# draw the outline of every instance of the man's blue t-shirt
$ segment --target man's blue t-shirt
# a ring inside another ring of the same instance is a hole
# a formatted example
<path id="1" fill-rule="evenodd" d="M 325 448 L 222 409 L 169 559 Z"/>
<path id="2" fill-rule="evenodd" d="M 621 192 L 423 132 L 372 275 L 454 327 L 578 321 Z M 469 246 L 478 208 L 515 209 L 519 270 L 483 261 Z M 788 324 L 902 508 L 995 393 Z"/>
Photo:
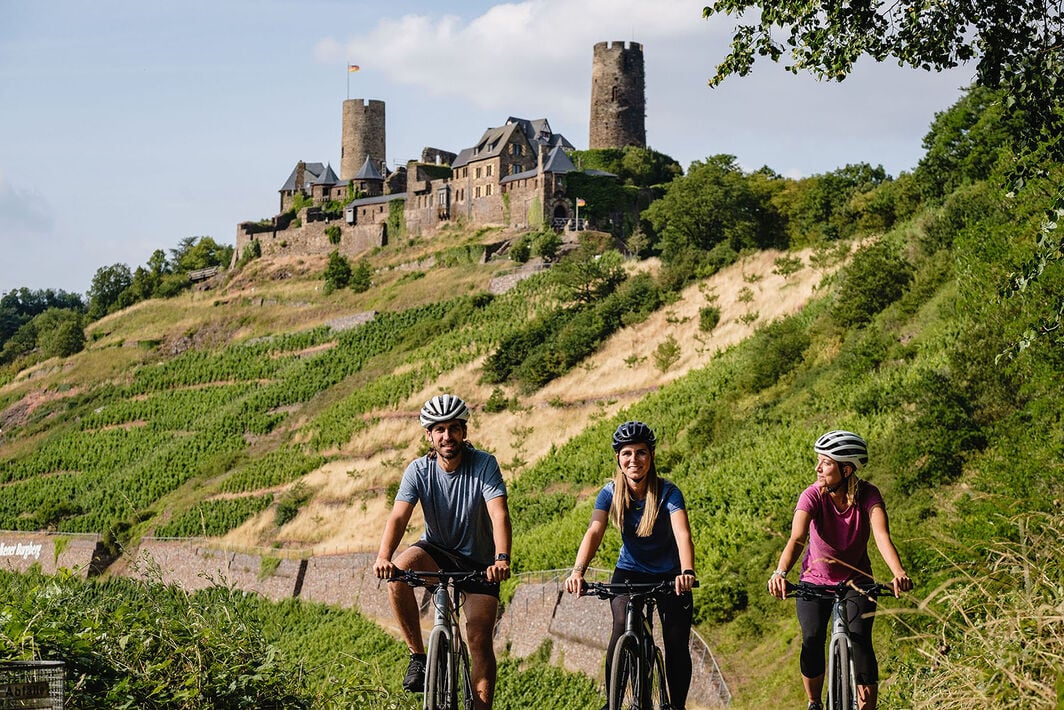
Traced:
<path id="1" fill-rule="evenodd" d="M 681 491 L 668 480 L 662 479 L 662 491 L 658 501 L 658 510 L 654 512 L 655 522 L 652 534 L 647 537 L 640 537 L 635 533 L 644 514 L 645 501 L 633 500 L 624 516 L 622 534 L 622 544 L 616 566 L 621 569 L 652 574 L 677 574 L 681 571 L 678 547 L 673 532 L 671 521 L 671 514 L 686 507 Z M 609 512 L 612 503 L 615 483 L 611 481 L 600 490 L 595 503 L 595 509 Z"/>
<path id="2" fill-rule="evenodd" d="M 413 504 L 421 503 L 425 521 L 425 530 L 421 539 L 445 550 L 457 553 L 485 566 L 490 566 L 494 561 L 495 547 L 491 521 L 486 504 L 488 500 L 507 495 L 499 464 L 494 456 L 469 446 L 463 451 L 461 465 L 452 473 L 445 472 L 438 464 L 435 456 L 426 455 L 412 461 L 405 470 L 395 499 Z"/>

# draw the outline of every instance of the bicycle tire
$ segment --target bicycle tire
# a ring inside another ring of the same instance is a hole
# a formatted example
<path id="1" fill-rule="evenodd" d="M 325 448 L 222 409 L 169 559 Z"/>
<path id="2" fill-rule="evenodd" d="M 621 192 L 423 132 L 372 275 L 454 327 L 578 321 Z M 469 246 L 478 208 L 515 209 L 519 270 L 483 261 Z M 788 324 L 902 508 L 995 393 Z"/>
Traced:
<path id="1" fill-rule="evenodd" d="M 831 645 L 828 673 L 828 704 L 829 710 L 853 710 L 856 706 L 856 689 L 854 683 L 855 674 L 852 657 L 847 643 L 842 639 L 834 639 Z"/>
<path id="2" fill-rule="evenodd" d="M 426 673 L 423 704 L 424 710 L 457 710 L 456 693 L 453 682 L 450 649 L 450 631 L 441 627 L 436 627 L 431 631 L 427 652 Z"/>
<path id="3" fill-rule="evenodd" d="M 643 671 L 641 667 L 642 662 L 640 657 L 638 640 L 634 634 L 626 633 L 618 640 L 614 651 L 609 682 L 609 710 L 639 710 L 641 703 Z"/>
<path id="4" fill-rule="evenodd" d="M 645 700 L 649 704 L 645 706 L 651 710 L 671 710 L 671 706 L 664 669 L 663 655 L 659 647 L 654 647 L 654 659 L 651 665 L 649 677 L 649 684 L 646 689 Z"/>
<path id="5" fill-rule="evenodd" d="M 459 665 L 458 682 L 463 695 L 459 698 L 460 704 L 459 706 L 465 710 L 473 710 L 474 704 L 474 695 L 475 691 L 472 685 L 470 661 L 467 647 L 464 640 L 461 645 L 461 652 L 459 656 Z"/>

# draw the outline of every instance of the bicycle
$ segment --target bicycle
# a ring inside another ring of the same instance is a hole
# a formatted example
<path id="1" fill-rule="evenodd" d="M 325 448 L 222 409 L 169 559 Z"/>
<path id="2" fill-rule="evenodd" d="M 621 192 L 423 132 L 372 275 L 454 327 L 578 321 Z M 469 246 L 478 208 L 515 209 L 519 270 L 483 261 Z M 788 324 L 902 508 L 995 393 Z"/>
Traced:
<path id="1" fill-rule="evenodd" d="M 627 596 L 625 615 L 625 631 L 618 640 L 613 653 L 610 676 L 607 680 L 609 710 L 668 710 L 672 708 L 665 679 L 663 656 L 653 637 L 653 618 L 658 595 L 675 593 L 673 581 L 654 583 L 619 583 L 583 582 L 580 595 L 591 595 L 608 600 L 620 596 Z"/>
<path id="2" fill-rule="evenodd" d="M 820 585 L 804 582 L 786 584 L 786 596 L 812 601 L 821 600 L 833 600 L 832 615 L 832 626 L 828 654 L 828 661 L 825 682 L 828 692 L 826 710 L 854 710 L 857 706 L 857 684 L 849 628 L 849 622 L 845 600 L 847 592 L 855 590 L 868 597 L 893 596 L 895 592 L 891 586 L 879 584 L 858 585 L 851 581 L 832 585 Z"/>
<path id="3" fill-rule="evenodd" d="M 423 706 L 424 710 L 472 710 L 474 703 L 474 692 L 471 680 L 468 648 L 462 636 L 460 624 L 461 593 L 456 584 L 472 581 L 486 582 L 485 572 L 453 571 L 432 572 L 411 570 L 397 570 L 395 575 L 388 579 L 389 582 L 403 582 L 413 587 L 431 588 L 433 593 L 434 625 L 430 633 L 427 648 L 426 673 Z"/>

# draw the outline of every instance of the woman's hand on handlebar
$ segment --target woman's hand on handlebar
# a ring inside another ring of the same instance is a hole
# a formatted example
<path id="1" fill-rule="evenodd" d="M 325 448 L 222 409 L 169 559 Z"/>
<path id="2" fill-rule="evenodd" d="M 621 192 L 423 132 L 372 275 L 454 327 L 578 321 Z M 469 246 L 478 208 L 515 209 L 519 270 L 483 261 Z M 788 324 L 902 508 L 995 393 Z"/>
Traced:
<path id="1" fill-rule="evenodd" d="M 583 577 L 583 573 L 574 569 L 565 581 L 565 588 L 568 593 L 575 594 L 581 594 L 585 584 Z"/>
<path id="2" fill-rule="evenodd" d="M 769 593 L 773 596 L 781 600 L 786 599 L 787 585 L 786 578 L 783 574 L 773 573 L 768 580 L 767 588 Z"/>
<path id="3" fill-rule="evenodd" d="M 906 591 L 910 591 L 913 587 L 912 581 L 907 574 L 903 572 L 903 573 L 894 577 L 891 583 L 895 597 L 899 597 L 901 592 Z"/>
<path id="4" fill-rule="evenodd" d="M 675 591 L 677 595 L 691 591 L 692 587 L 697 586 L 696 576 L 688 570 L 675 577 Z"/>

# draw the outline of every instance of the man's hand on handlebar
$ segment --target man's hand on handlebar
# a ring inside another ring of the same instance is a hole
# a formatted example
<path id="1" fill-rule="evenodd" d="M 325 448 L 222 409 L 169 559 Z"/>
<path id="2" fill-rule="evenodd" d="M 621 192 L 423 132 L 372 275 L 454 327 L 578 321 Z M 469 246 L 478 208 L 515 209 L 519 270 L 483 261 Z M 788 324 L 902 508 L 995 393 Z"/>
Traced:
<path id="1" fill-rule="evenodd" d="M 393 577 L 397 569 L 392 561 L 379 556 L 374 563 L 373 568 L 375 576 L 379 579 L 388 579 Z"/>

